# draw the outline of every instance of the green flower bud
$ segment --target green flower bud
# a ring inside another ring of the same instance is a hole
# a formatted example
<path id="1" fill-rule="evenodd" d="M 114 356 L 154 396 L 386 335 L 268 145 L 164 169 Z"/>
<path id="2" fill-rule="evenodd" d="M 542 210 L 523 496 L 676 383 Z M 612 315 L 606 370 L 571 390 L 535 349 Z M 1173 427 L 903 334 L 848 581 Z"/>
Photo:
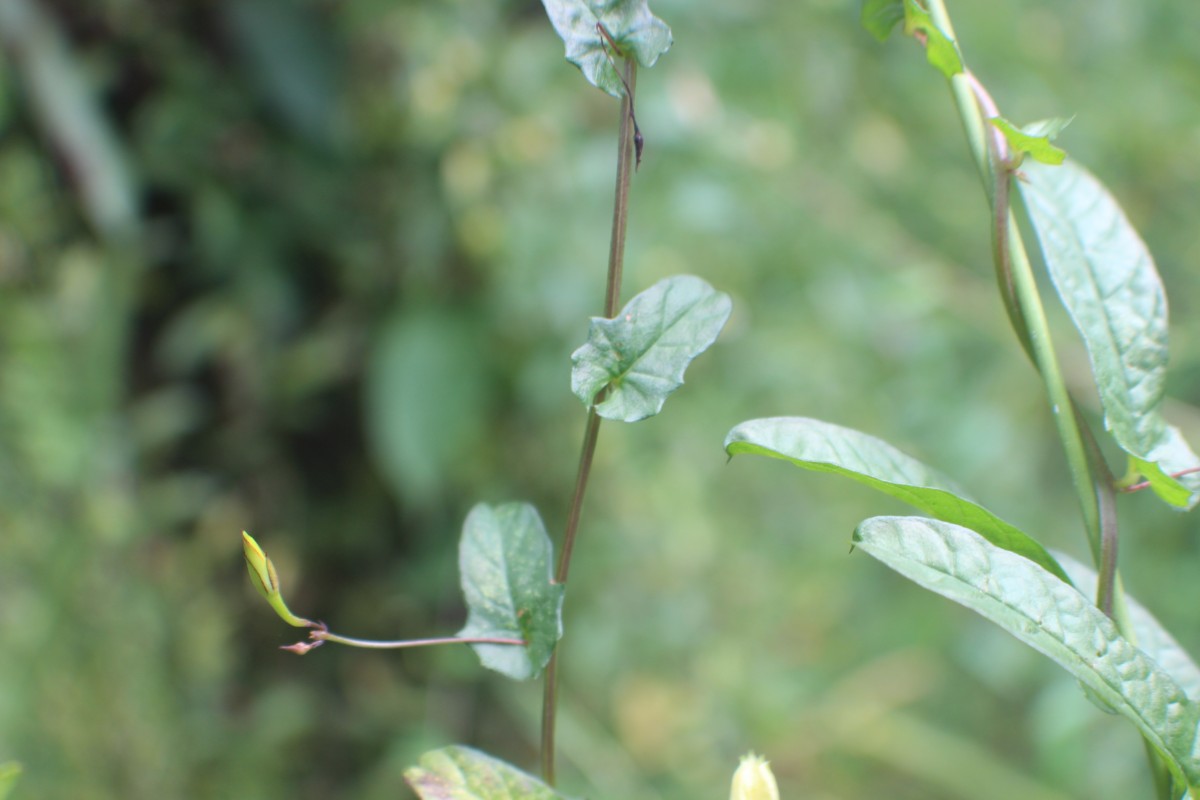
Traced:
<path id="1" fill-rule="evenodd" d="M 293 614 L 287 607 L 282 597 L 278 578 L 274 565 L 254 539 L 247 533 L 243 531 L 243 547 L 246 564 L 252 581 L 281 619 L 294 627 L 316 627 L 316 623 Z"/>
<path id="2" fill-rule="evenodd" d="M 742 758 L 740 764 L 733 777 L 730 800 L 779 800 L 779 793 L 774 776 L 766 759 L 751 753 Z"/>

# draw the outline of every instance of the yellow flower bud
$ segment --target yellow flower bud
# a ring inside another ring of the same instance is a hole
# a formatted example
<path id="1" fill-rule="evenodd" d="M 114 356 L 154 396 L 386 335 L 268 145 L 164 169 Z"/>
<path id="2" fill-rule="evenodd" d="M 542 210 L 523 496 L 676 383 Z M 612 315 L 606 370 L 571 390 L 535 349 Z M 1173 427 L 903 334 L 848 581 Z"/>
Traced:
<path id="1" fill-rule="evenodd" d="M 315 623 L 295 615 L 288 609 L 282 597 L 278 578 L 274 565 L 254 539 L 247 533 L 243 531 L 243 547 L 246 564 L 253 583 L 268 601 L 279 617 L 290 625 L 297 627 L 316 627 Z"/>
<path id="2" fill-rule="evenodd" d="M 776 781 L 767 761 L 763 758 L 751 753 L 742 758 L 740 764 L 733 777 L 730 800 L 780 800 Z"/>

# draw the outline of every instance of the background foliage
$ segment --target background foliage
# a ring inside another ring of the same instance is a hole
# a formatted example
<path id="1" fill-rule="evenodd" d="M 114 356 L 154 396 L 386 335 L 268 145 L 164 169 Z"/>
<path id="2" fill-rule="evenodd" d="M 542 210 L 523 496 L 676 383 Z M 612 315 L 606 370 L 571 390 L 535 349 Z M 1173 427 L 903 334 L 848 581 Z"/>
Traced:
<path id="1" fill-rule="evenodd" d="M 470 650 L 376 654 L 325 648 L 302 660 L 273 648 L 291 640 L 246 583 L 237 532 L 251 529 L 279 566 L 293 610 L 367 637 L 445 635 L 462 626 L 454 541 L 471 504 L 527 498 L 560 530 L 584 417 L 569 390 L 569 358 L 601 304 L 617 106 L 565 63 L 539 2 L 9 0 L 0 15 L 0 459 L 0 758 L 26 765 L 18 798 L 396 797 L 401 773 L 424 749 L 458 740 L 532 766 L 539 691 L 483 672 Z M 1086 703 L 1071 680 L 1003 634 L 847 550 L 851 528 L 865 515 L 901 510 L 863 487 L 751 458 L 726 465 L 720 440 L 733 423 L 752 417 L 798 413 L 873 432 L 956 477 L 991 508 L 1052 545 L 1083 556 L 1074 504 L 1033 372 L 1018 353 L 992 286 L 985 205 L 942 82 L 908 41 L 879 45 L 858 26 L 856 5 L 659 1 L 653 9 L 673 26 L 676 45 L 639 83 L 638 117 L 648 144 L 634 188 L 626 294 L 685 270 L 734 295 L 734 316 L 718 347 L 694 366 L 669 415 L 602 434 L 567 610 L 560 736 L 569 793 L 654 800 L 722 795 L 736 755 L 752 747 L 769 755 L 788 796 L 821 797 L 1138 797 L 1147 785 L 1135 733 Z M 1077 114 L 1059 142 L 1110 185 L 1155 253 L 1172 301 L 1172 421 L 1200 439 L 1200 238 L 1200 115 L 1195 3 L 1012 2 L 952 8 L 972 63 L 1013 121 Z M 1123 570 L 1128 586 L 1196 653 L 1200 555 L 1194 520 L 1136 496 L 1124 501 Z M 1083 349 L 1064 359 L 1086 386 Z"/>

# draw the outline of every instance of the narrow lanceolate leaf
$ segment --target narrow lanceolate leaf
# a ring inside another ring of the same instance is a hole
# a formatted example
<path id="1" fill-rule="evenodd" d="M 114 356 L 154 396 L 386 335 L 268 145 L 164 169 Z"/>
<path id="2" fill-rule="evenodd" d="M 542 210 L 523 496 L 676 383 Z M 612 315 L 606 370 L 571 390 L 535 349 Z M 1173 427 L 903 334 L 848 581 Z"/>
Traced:
<path id="1" fill-rule="evenodd" d="M 990 544 L 975 532 L 949 523 L 914 517 L 879 517 L 863 521 L 853 536 L 857 546 L 920 585 L 978 612 L 1064 667 L 1100 701 L 1132 721 L 1149 743 L 1164 756 L 1174 774 L 1192 788 L 1200 784 L 1200 751 L 1197 740 L 1200 709 L 1162 667 L 1119 634 L 1114 624 L 1078 591 L 1026 559 Z"/>
<path id="2" fill-rule="evenodd" d="M 465 520 L 459 551 L 460 578 L 469 613 L 466 626 L 457 634 L 461 637 L 514 638 L 526 641 L 526 646 L 487 644 L 472 644 L 484 666 L 518 680 L 527 679 L 541 673 L 562 634 L 561 611 L 564 587 L 551 581 L 551 543 L 536 509 L 525 503 L 510 503 L 492 507 L 485 504 L 476 505 Z"/>
<path id="3" fill-rule="evenodd" d="M 747 421 L 736 426 L 726 437 L 725 447 L 729 455 L 752 453 L 785 460 L 805 469 L 843 475 L 903 501 L 936 518 L 971 528 L 996 545 L 1030 559 L 1064 580 L 1068 580 L 1067 575 L 1044 547 L 1031 537 L 971 500 L 968 494 L 945 476 L 879 439 L 855 430 L 808 418 L 781 417 Z"/>
<path id="4" fill-rule="evenodd" d="M 1192 507 L 1198 499 L 1193 492 L 1200 484 L 1192 477 L 1185 481 L 1189 491 L 1166 473 L 1200 465 L 1200 461 L 1161 415 L 1167 360 L 1167 309 L 1164 289 L 1148 250 L 1112 196 L 1093 175 L 1069 159 L 1057 168 L 1032 163 L 1024 170 L 1025 180 L 1018 182 L 1054 284 L 1086 346 L 1104 410 L 1106 427 L 1132 460 L 1133 468 L 1143 474 L 1157 494 L 1172 505 Z"/>
<path id="5" fill-rule="evenodd" d="M 713 343 L 730 315 L 732 306 L 729 296 L 716 290 L 699 278 L 685 275 L 664 279 L 629 302 L 614 319 L 592 318 L 587 342 L 573 353 L 572 390 L 586 405 L 591 406 L 600 390 L 607 389 L 606 398 L 595 407 L 598 414 L 606 419 L 633 422 L 658 414 L 668 396 L 683 384 L 683 375 L 689 363 Z"/>
<path id="6" fill-rule="evenodd" d="M 905 18 L 904 0 L 866 0 L 863 5 L 860 20 L 865 29 L 880 41 L 886 40 L 895 26 Z"/>
<path id="7" fill-rule="evenodd" d="M 624 85 L 613 64 L 624 54 L 634 56 L 642 67 L 650 67 L 672 45 L 672 35 L 669 27 L 650 12 L 646 0 L 542 0 L 553 27 L 565 43 L 567 60 L 579 67 L 588 81 L 618 99 L 624 96 Z M 613 41 L 607 40 L 596 25 L 601 25 Z M 614 52 L 611 46 L 614 41 L 621 53 Z"/>
<path id="8" fill-rule="evenodd" d="M 1018 162 L 1027 154 L 1038 162 L 1055 165 L 1061 164 L 1065 160 L 1066 152 L 1051 143 L 1069 123 L 1071 119 L 1050 119 L 1037 122 L 1019 128 L 1003 117 L 995 117 L 990 121 L 1005 137 Z"/>
<path id="9" fill-rule="evenodd" d="M 451 746 L 424 753 L 419 760 L 419 765 L 404 771 L 405 780 L 422 800 L 563 800 L 564 797 L 542 782 L 506 763 L 473 749 L 462 746 Z"/>
<path id="10" fill-rule="evenodd" d="M 1136 639 L 1137 647 L 1161 666 L 1185 692 L 1193 702 L 1200 703 L 1200 669 L 1186 651 L 1149 611 L 1126 594 L 1124 599 Z M 1087 597 L 1095 597 L 1097 588 L 1096 574 L 1092 569 L 1062 553 L 1054 552 L 1055 556 L 1071 578 L 1077 589 Z"/>

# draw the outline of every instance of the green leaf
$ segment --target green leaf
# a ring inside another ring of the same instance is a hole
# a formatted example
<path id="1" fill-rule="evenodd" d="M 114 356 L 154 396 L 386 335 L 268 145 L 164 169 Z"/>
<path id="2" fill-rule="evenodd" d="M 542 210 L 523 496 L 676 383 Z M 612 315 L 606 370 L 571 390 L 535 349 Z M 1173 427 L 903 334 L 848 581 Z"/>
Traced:
<path id="1" fill-rule="evenodd" d="M 1156 493 L 1171 505 L 1192 507 L 1198 498 L 1160 468 L 1176 470 L 1200 465 L 1200 461 L 1161 416 L 1167 361 L 1167 309 L 1164 289 L 1148 250 L 1116 202 L 1097 179 L 1072 160 L 1067 160 L 1058 168 L 1029 163 L 1019 184 L 1054 285 L 1086 345 L 1104 411 L 1106 426 L 1120 447 L 1137 461 L 1133 465 L 1147 477 Z M 1187 481 L 1195 489 L 1195 480 Z"/>
<path id="2" fill-rule="evenodd" d="M 564 797 L 539 780 L 502 761 L 476 750 L 462 746 L 450 746 L 424 753 L 420 758 L 418 766 L 409 768 L 404 774 L 405 780 L 422 800 L 563 800 Z"/>
<path id="3" fill-rule="evenodd" d="M 1153 615 L 1135 600 L 1126 594 L 1125 603 L 1136 638 L 1137 647 L 1161 666 L 1185 692 L 1193 702 L 1200 703 L 1200 669 L 1190 656 Z M 1067 572 L 1077 589 L 1087 597 L 1095 597 L 1097 588 L 1097 579 L 1095 571 L 1063 553 L 1055 552 L 1055 557 Z"/>
<path id="4" fill-rule="evenodd" d="M 365 368 L 365 419 L 373 452 L 395 493 L 410 506 L 435 504 L 454 487 L 456 472 L 485 439 L 484 425 L 490 396 L 484 341 L 475 314 L 428 303 L 420 308 L 403 308 L 382 329 Z"/>
<path id="5" fill-rule="evenodd" d="M 22 772 L 20 764 L 16 762 L 7 762 L 0 765 L 0 800 L 7 798 L 16 784 Z"/>
<path id="6" fill-rule="evenodd" d="M 905 31 L 906 35 L 922 34 L 925 39 L 927 61 L 949 78 L 963 71 L 963 64 L 955 42 L 937 27 L 928 13 L 914 0 L 904 0 L 905 22 Z"/>
<path id="7" fill-rule="evenodd" d="M 625 55 L 632 54 L 643 68 L 652 66 L 672 45 L 672 35 L 669 27 L 650 12 L 646 0 L 542 0 L 553 27 L 566 44 L 566 59 L 579 67 L 588 81 L 614 97 L 621 98 L 625 93 L 622 81 L 613 64 L 620 57 L 596 28 L 600 23 Z"/>
<path id="8" fill-rule="evenodd" d="M 968 494 L 948 478 L 883 441 L 855 430 L 808 418 L 782 417 L 752 420 L 739 424 L 726 436 L 725 449 L 729 455 L 752 453 L 785 460 L 805 469 L 843 475 L 900 500 L 936 518 L 968 527 L 978 532 L 995 545 L 1030 559 L 1064 580 L 1068 580 L 1066 574 L 1047 550 L 1034 539 L 971 500 Z"/>
<path id="9" fill-rule="evenodd" d="M 1098 699 L 1132 721 L 1146 739 L 1166 759 L 1173 772 L 1193 788 L 1200 784 L 1200 752 L 1197 741 L 1200 709 L 1165 670 L 1119 634 L 1114 624 L 1083 595 L 1030 561 L 992 545 L 973 531 L 948 523 L 916 517 L 878 517 L 864 521 L 855 532 L 854 543 L 863 550 L 920 585 L 976 611 L 1064 667 Z"/>
<path id="10" fill-rule="evenodd" d="M 593 318 L 589 330 L 588 341 L 573 353 L 572 390 L 588 407 L 593 404 L 598 393 L 607 387 L 607 396 L 596 408 L 598 414 L 606 419 L 633 422 L 658 414 L 668 396 L 683 384 L 683 375 L 689 363 L 713 343 L 731 313 L 732 304 L 728 295 L 717 291 L 700 278 L 685 275 L 665 279 L 632 299 L 614 319 Z"/>
<path id="11" fill-rule="evenodd" d="M 470 512 L 464 524 L 459 553 L 460 578 L 469 613 L 466 626 L 458 633 L 459 637 L 498 637 L 524 639 L 527 646 L 472 644 L 484 666 L 517 680 L 533 678 L 544 668 L 562 634 L 561 611 L 565 586 L 551 582 L 552 545 L 536 509 L 527 503 L 509 503 L 497 506 L 478 504 Z"/>
<path id="12" fill-rule="evenodd" d="M 866 0 L 863 4 L 860 20 L 865 29 L 880 41 L 886 40 L 895 26 L 905 18 L 904 0 Z"/>
<path id="13" fill-rule="evenodd" d="M 1050 143 L 1072 120 L 1059 118 L 1039 121 L 1019 128 L 1003 117 L 993 117 L 990 121 L 1005 137 L 1010 147 L 1018 157 L 1017 161 L 1026 154 L 1042 163 L 1057 165 L 1062 163 L 1066 156 L 1065 151 Z"/>

